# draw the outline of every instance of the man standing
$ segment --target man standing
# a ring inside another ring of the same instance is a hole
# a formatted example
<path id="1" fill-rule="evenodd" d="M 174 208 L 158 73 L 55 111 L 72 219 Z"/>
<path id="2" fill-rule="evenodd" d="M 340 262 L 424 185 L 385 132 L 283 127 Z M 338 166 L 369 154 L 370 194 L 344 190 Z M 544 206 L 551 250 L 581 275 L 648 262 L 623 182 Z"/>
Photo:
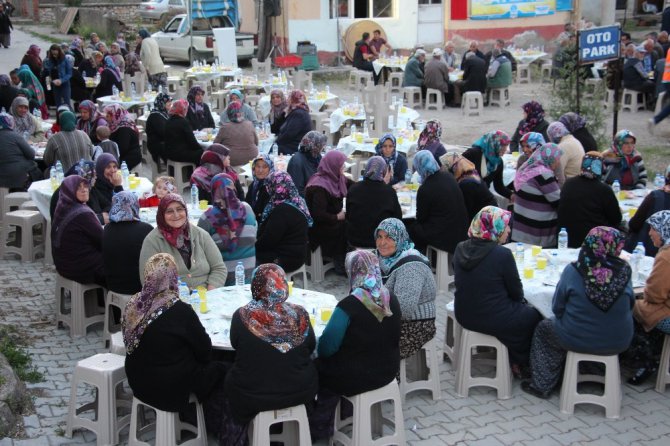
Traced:
<path id="1" fill-rule="evenodd" d="M 146 69 L 148 77 L 148 80 L 153 90 L 157 90 L 160 85 L 165 91 L 167 87 L 167 73 L 159 52 L 159 48 L 157 42 L 152 38 L 147 30 L 143 28 L 139 32 L 139 38 L 137 39 L 141 41 L 140 59 Z"/>
<path id="2" fill-rule="evenodd" d="M 392 47 L 388 43 L 381 35 L 381 31 L 377 29 L 373 31 L 373 37 L 370 42 L 370 48 L 375 56 L 379 57 L 382 47 L 385 46 L 386 48 L 386 53 L 388 54 L 392 51 Z"/>
<path id="3" fill-rule="evenodd" d="M 442 51 L 440 48 L 435 48 L 432 52 L 432 59 L 425 65 L 424 74 L 424 84 L 426 88 L 436 89 L 441 91 L 444 95 L 444 104 L 449 104 L 453 96 L 453 87 L 450 87 L 449 82 L 449 71 L 446 65 L 441 61 Z"/>
<path id="4" fill-rule="evenodd" d="M 0 44 L 5 48 L 9 48 L 11 40 L 11 30 L 13 30 L 13 26 L 10 17 L 4 9 L 4 5 L 0 3 Z"/>
<path id="5" fill-rule="evenodd" d="M 378 76 L 374 72 L 372 62 L 375 58 L 370 46 L 370 35 L 368 32 L 364 32 L 361 39 L 355 43 L 355 48 L 353 58 L 353 65 L 356 69 L 372 72 L 375 85 L 378 83 Z"/>

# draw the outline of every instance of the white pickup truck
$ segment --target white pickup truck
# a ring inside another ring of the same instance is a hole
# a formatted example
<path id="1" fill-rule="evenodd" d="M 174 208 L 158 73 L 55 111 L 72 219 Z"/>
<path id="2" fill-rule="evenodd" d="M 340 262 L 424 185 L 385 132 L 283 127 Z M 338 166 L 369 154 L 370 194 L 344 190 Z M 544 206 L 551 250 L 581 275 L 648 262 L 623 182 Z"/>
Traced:
<path id="1" fill-rule="evenodd" d="M 204 60 L 212 61 L 216 56 L 216 44 L 213 33 L 212 28 L 233 27 L 231 20 L 226 16 L 221 16 L 209 18 L 195 18 L 192 42 L 189 32 L 188 14 L 178 14 L 161 30 L 151 36 L 157 41 L 161 56 L 165 59 L 184 61 L 189 61 L 191 51 L 193 55 L 193 60 Z M 240 33 L 236 31 L 237 58 L 242 60 L 253 58 L 255 53 L 254 39 L 251 34 Z"/>

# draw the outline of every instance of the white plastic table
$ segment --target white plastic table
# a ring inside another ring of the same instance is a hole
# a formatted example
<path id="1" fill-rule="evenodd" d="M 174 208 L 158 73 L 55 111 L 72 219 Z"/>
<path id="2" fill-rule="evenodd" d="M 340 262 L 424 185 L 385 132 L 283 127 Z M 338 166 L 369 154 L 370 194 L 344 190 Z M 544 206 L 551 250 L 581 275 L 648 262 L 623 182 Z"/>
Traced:
<path id="1" fill-rule="evenodd" d="M 336 101 L 340 98 L 338 96 L 331 93 L 320 92 L 315 96 L 311 95 L 307 97 L 308 104 L 311 111 L 320 111 L 324 106 L 328 102 L 332 101 Z M 270 112 L 271 108 L 270 99 L 271 101 L 270 95 L 263 95 L 260 100 L 258 105 L 261 117 L 266 117 Z"/>

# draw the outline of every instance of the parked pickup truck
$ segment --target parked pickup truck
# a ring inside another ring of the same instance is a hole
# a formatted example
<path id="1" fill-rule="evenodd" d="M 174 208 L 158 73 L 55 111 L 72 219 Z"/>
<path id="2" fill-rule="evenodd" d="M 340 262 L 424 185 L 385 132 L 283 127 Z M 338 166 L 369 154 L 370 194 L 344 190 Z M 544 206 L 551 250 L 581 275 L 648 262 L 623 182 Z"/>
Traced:
<path id="1" fill-rule="evenodd" d="M 220 16 L 208 18 L 194 18 L 194 28 L 192 42 L 189 32 L 188 14 L 178 14 L 161 30 L 151 36 L 157 41 L 161 56 L 165 59 L 184 61 L 189 61 L 191 51 L 193 55 L 193 60 L 204 60 L 212 61 L 216 56 L 216 44 L 213 33 L 212 28 L 234 27 L 229 17 L 225 16 Z M 248 34 L 236 32 L 237 59 L 249 59 L 254 57 L 255 51 L 253 36 Z"/>

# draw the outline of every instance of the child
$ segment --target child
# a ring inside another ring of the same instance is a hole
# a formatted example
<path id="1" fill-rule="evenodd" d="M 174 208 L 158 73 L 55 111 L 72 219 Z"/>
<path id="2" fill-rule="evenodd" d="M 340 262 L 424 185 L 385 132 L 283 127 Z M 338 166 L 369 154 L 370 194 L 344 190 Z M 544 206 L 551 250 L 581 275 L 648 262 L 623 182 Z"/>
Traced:
<path id="1" fill-rule="evenodd" d="M 111 133 L 109 127 L 105 126 L 99 126 L 96 130 L 96 135 L 99 141 L 99 144 L 93 147 L 93 151 L 92 156 L 94 162 L 100 154 L 104 153 L 109 153 L 113 155 L 116 159 L 118 164 L 120 156 L 118 147 L 117 143 L 109 139 Z"/>
<path id="2" fill-rule="evenodd" d="M 164 196 L 175 191 L 176 187 L 175 186 L 176 182 L 174 178 L 169 176 L 160 176 L 154 181 L 154 185 L 152 191 L 154 195 L 147 197 L 140 198 L 139 203 L 141 208 L 148 207 L 157 207 Z"/>

